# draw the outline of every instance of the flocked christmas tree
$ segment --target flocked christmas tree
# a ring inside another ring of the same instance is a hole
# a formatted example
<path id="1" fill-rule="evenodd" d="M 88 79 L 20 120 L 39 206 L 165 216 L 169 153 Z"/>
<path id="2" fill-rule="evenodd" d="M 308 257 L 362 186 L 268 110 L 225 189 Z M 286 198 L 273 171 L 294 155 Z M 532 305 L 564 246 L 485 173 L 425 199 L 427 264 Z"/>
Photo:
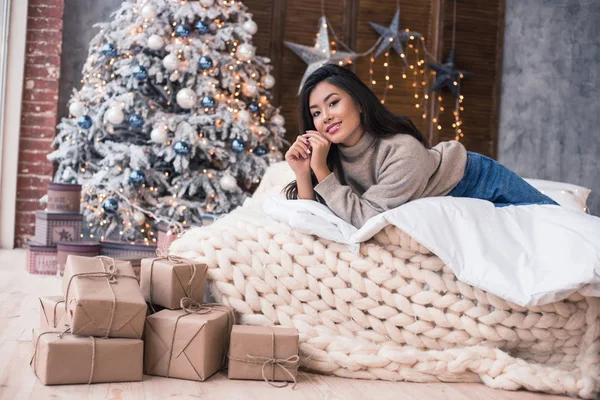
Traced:
<path id="1" fill-rule="evenodd" d="M 82 183 L 85 224 L 94 239 L 117 237 L 124 240 L 153 242 L 156 222 L 166 221 L 183 227 L 201 223 L 202 215 L 227 213 L 241 203 L 256 188 L 268 164 L 282 159 L 281 149 L 284 143 L 284 119 L 270 103 L 269 89 L 275 84 L 268 58 L 256 56 L 251 40 L 258 27 L 240 1 L 214 0 L 129 0 L 112 15 L 112 22 L 99 24 L 101 30 L 90 43 L 89 54 L 83 69 L 82 89 L 74 92 L 69 105 L 70 117 L 62 119 L 54 144 L 58 149 L 47 157 L 59 164 L 54 181 Z"/>

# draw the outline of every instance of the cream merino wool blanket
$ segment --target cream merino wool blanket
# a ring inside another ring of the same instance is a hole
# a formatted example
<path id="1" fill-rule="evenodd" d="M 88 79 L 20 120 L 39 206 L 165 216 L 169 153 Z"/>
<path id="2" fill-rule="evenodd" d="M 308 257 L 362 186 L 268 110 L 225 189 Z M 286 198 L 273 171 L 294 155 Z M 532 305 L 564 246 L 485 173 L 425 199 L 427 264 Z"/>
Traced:
<path id="1" fill-rule="evenodd" d="M 241 324 L 295 326 L 300 332 L 301 365 L 306 369 L 344 377 L 425 382 L 482 382 L 491 387 L 508 390 L 523 389 L 591 398 L 600 393 L 600 299 L 574 292 L 564 299 L 542 305 L 524 307 L 462 282 L 441 259 L 396 226 L 387 225 L 359 247 L 358 253 L 339 243 L 293 229 L 288 223 L 279 221 L 264 212 L 262 199 L 257 198 L 205 227 L 191 229 L 171 245 L 170 253 L 205 262 L 208 266 L 211 291 L 218 301 L 231 306 L 239 313 Z"/>

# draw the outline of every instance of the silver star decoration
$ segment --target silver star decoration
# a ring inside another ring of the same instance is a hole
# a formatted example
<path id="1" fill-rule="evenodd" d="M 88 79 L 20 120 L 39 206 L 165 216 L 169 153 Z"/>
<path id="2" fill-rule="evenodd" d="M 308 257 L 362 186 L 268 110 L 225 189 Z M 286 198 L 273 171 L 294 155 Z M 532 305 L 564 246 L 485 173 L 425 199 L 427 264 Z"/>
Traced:
<path id="1" fill-rule="evenodd" d="M 298 93 L 298 95 L 308 76 L 322 66 L 328 63 L 338 63 L 341 61 L 353 60 L 357 55 L 353 52 L 336 52 L 332 54 L 330 46 L 326 17 L 322 16 L 319 21 L 320 27 L 317 41 L 314 47 L 307 46 L 289 42 L 284 42 L 288 47 L 308 65 L 301 82 Z"/>
<path id="2" fill-rule="evenodd" d="M 400 30 L 399 24 L 400 12 L 400 8 L 398 8 L 389 27 L 385 27 L 381 25 L 370 22 L 369 23 L 374 30 L 382 37 L 381 43 L 374 56 L 377 57 L 392 47 L 402 58 L 406 66 L 408 66 L 406 58 L 401 56 L 404 52 L 402 43 L 407 42 L 412 38 L 419 38 L 423 35 L 417 32 L 406 30 Z"/>

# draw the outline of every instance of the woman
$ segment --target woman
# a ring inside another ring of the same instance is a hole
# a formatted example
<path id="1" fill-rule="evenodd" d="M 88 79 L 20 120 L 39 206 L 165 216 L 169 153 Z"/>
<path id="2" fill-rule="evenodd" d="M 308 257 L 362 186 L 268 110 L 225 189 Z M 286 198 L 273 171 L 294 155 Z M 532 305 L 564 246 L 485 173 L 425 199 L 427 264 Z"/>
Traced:
<path id="1" fill-rule="evenodd" d="M 339 217 L 359 228 L 372 216 L 419 198 L 439 196 L 468 197 L 491 201 L 497 206 L 536 204 L 557 204 L 497 162 L 480 154 L 468 152 L 459 141 L 442 142 L 432 148 L 408 117 L 395 115 L 383 106 L 372 91 L 353 72 L 334 65 L 325 65 L 308 77 L 300 93 L 300 114 L 302 135 L 292 144 L 285 157 L 297 178 L 284 189 L 287 199 L 310 199 L 326 203 Z"/>

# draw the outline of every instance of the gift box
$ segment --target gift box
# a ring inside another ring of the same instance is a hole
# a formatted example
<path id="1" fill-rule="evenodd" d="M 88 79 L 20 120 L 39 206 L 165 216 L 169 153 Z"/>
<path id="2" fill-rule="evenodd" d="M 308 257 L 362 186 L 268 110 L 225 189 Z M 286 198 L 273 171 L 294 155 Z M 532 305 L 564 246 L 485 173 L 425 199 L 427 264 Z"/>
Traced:
<path id="1" fill-rule="evenodd" d="M 68 320 L 65 311 L 65 302 L 62 296 L 51 296 L 47 297 L 43 297 L 39 298 L 40 304 L 40 328 L 47 329 L 65 329 L 68 325 Z"/>
<path id="2" fill-rule="evenodd" d="M 36 210 L 36 216 L 35 233 L 34 240 L 36 243 L 48 246 L 54 246 L 60 241 L 64 242 L 81 241 L 83 214 L 74 213 L 52 212 L 41 210 Z"/>
<path id="3" fill-rule="evenodd" d="M 64 275 L 64 270 L 66 263 L 67 258 L 69 254 L 82 256 L 87 257 L 94 257 L 100 255 L 100 244 L 97 242 L 57 242 L 57 258 L 58 270 L 60 275 Z"/>
<path id="4" fill-rule="evenodd" d="M 138 339 L 111 339 L 77 336 L 72 334 L 36 329 L 33 333 L 34 352 L 31 364 L 35 373 L 42 383 L 48 385 L 141 381 L 143 372 L 143 341 Z"/>
<path id="5" fill-rule="evenodd" d="M 100 243 L 101 247 L 101 253 L 102 255 L 114 258 L 139 258 L 139 259 L 155 257 L 156 255 L 156 246 L 148 244 L 144 242 L 124 242 L 107 240 Z"/>
<path id="6" fill-rule="evenodd" d="M 159 305 L 171 309 L 176 309 L 180 308 L 180 300 L 185 297 L 190 298 L 198 302 L 202 302 L 204 298 L 204 290 L 206 279 L 207 265 L 205 264 L 175 256 L 166 256 L 152 259 L 143 259 L 141 265 L 141 277 L 140 284 L 142 292 L 146 301 L 152 305 Z"/>
<path id="7" fill-rule="evenodd" d="M 141 276 L 141 264 L 142 258 L 134 257 L 118 257 L 114 259 L 125 261 L 127 261 L 131 263 L 134 273 L 137 279 L 139 280 Z"/>
<path id="8" fill-rule="evenodd" d="M 34 242 L 30 242 L 25 246 L 27 247 L 26 262 L 26 271 L 31 274 L 56 275 L 58 269 L 57 262 L 57 250 L 56 246 L 49 246 L 38 244 Z"/>
<path id="9" fill-rule="evenodd" d="M 233 310 L 226 306 L 213 304 L 209 305 L 198 306 L 192 309 L 185 307 L 181 310 L 164 310 L 146 317 L 144 370 L 145 374 L 192 380 L 203 381 L 220 370 L 225 360 L 231 328 L 234 322 Z"/>
<path id="10" fill-rule="evenodd" d="M 130 338 L 141 338 L 143 331 L 147 307 L 130 263 L 102 256 L 93 258 L 69 255 L 67 259 L 64 277 L 62 283 L 62 287 L 65 297 L 67 312 L 72 333 L 77 335 L 90 336 Z"/>
<path id="11" fill-rule="evenodd" d="M 275 386 L 285 386 L 286 384 L 272 384 L 277 381 L 287 381 L 295 383 L 299 364 L 299 336 L 296 328 L 239 325 L 235 325 L 232 330 L 230 342 L 228 375 L 229 379 L 265 380 Z"/>
<path id="12" fill-rule="evenodd" d="M 48 183 L 47 210 L 52 211 L 76 213 L 80 213 L 81 184 L 70 184 L 50 182 Z"/>

